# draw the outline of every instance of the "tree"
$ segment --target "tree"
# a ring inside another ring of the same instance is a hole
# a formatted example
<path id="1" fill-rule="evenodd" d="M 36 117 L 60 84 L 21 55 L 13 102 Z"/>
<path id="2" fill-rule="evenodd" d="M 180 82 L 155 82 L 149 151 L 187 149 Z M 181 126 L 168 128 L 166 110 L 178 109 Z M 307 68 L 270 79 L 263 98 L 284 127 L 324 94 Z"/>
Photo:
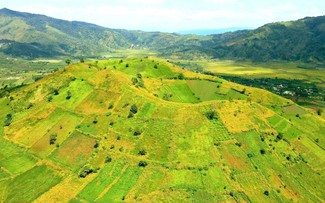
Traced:
<path id="1" fill-rule="evenodd" d="M 146 161 L 140 161 L 138 165 L 141 167 L 146 167 L 148 165 Z"/>
<path id="2" fill-rule="evenodd" d="M 185 77 L 183 73 L 181 73 L 178 75 L 178 79 L 182 80 L 186 78 Z"/>
<path id="3" fill-rule="evenodd" d="M 69 65 L 71 64 L 71 59 L 69 58 L 68 57 L 65 61 L 66 64 Z"/>
<path id="4" fill-rule="evenodd" d="M 267 191 L 264 191 L 264 195 L 269 196 L 269 191 L 265 190 Z"/>
<path id="5" fill-rule="evenodd" d="M 54 95 L 59 95 L 59 93 L 58 89 L 54 89 L 53 92 Z"/>
<path id="6" fill-rule="evenodd" d="M 9 126 L 12 122 L 13 119 L 12 114 L 7 114 L 6 116 L 6 120 L 4 121 L 4 125 L 7 126 Z"/>
<path id="7" fill-rule="evenodd" d="M 140 150 L 138 154 L 143 156 L 147 154 L 148 153 L 144 150 Z"/>
<path id="8" fill-rule="evenodd" d="M 218 119 L 218 115 L 216 111 L 212 110 L 209 111 L 205 113 L 206 117 L 210 120 Z"/>
<path id="9" fill-rule="evenodd" d="M 134 114 L 136 114 L 138 112 L 138 108 L 137 108 L 136 104 L 133 104 L 130 109 L 130 112 Z"/>
<path id="10" fill-rule="evenodd" d="M 67 95 L 66 98 L 68 101 L 71 97 L 72 96 L 70 91 L 67 91 Z"/>
<path id="11" fill-rule="evenodd" d="M 321 116 L 323 112 L 323 110 L 322 109 L 318 109 L 317 111 L 317 115 Z"/>
<path id="12" fill-rule="evenodd" d="M 50 135 L 50 142 L 49 140 L 50 144 L 51 145 L 55 144 L 55 143 L 57 139 L 57 134 L 54 133 Z"/>
<path id="13" fill-rule="evenodd" d="M 107 155 L 105 159 L 105 163 L 108 163 L 112 161 L 112 159 L 110 155 Z"/>
<path id="14" fill-rule="evenodd" d="M 260 152 L 263 156 L 266 152 L 265 149 L 261 149 Z"/>
<path id="15" fill-rule="evenodd" d="M 99 141 L 97 139 L 94 146 L 94 148 L 98 148 L 99 146 Z"/>
<path id="16" fill-rule="evenodd" d="M 83 57 L 81 57 L 80 60 L 81 63 L 84 63 L 85 62 Z"/>

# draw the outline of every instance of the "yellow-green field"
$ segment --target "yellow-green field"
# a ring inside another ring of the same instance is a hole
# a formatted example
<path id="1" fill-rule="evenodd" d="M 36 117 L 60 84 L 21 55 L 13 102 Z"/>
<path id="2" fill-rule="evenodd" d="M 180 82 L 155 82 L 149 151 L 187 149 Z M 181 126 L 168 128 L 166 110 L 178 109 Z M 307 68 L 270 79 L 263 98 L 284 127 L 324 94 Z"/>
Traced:
<path id="1" fill-rule="evenodd" d="M 324 202 L 325 198 L 324 175 L 325 163 L 324 148 L 325 122 L 323 118 L 284 98 L 263 90 L 236 84 L 214 76 L 199 74 L 185 70 L 156 57 L 143 57 L 141 58 L 113 59 L 74 64 L 61 69 L 53 74 L 34 83 L 11 92 L 0 100 L 0 187 L 0 202 L 160 202 Z M 251 68 L 251 73 L 258 71 Z M 242 69 L 232 68 L 238 71 Z"/>

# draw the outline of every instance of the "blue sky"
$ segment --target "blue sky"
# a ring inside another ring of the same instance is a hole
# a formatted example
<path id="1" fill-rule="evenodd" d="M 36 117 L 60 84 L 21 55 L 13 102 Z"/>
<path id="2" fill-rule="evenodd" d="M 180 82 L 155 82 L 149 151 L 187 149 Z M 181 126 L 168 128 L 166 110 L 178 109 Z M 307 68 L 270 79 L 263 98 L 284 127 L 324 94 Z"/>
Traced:
<path id="1" fill-rule="evenodd" d="M 93 23 L 111 28 L 135 29 L 149 31 L 162 31 L 173 32 L 182 30 L 197 29 L 214 29 L 232 27 L 249 27 L 254 28 L 270 22 L 294 20 L 308 16 L 314 16 L 325 15 L 325 0 L 113 0 L 14 0 L 0 0 L 0 8 L 4 7 L 15 10 L 43 14 L 62 19 L 83 21 Z"/>

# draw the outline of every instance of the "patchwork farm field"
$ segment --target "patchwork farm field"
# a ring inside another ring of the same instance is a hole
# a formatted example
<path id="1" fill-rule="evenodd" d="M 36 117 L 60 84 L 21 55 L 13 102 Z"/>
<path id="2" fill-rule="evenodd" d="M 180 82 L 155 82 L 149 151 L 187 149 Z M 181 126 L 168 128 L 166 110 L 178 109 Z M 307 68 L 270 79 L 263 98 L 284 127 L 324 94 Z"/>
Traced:
<path id="1" fill-rule="evenodd" d="M 264 90 L 233 83 L 219 77 L 191 72 L 156 57 L 113 59 L 72 64 L 34 83 L 12 91 L 0 99 L 0 120 L 3 124 L 0 129 L 0 202 L 191 202 L 323 202 L 325 198 L 325 188 L 323 183 L 325 162 L 324 151 L 325 122 L 323 117 L 300 106 L 289 100 Z"/>

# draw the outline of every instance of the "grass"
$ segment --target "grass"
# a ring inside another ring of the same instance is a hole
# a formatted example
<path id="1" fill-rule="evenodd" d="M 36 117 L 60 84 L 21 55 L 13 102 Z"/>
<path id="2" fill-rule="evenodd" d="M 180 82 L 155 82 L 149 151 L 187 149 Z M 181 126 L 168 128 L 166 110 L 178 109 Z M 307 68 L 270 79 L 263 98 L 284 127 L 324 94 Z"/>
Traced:
<path id="1" fill-rule="evenodd" d="M 52 187 L 57 184 L 61 181 L 61 177 L 59 176 L 53 171 L 48 168 L 44 165 L 40 165 L 42 166 L 37 166 L 26 172 L 12 179 L 5 182 L 0 182 L 0 185 L 2 185 L 2 191 L 5 187 L 6 195 L 3 199 L 7 202 L 21 202 L 22 200 L 26 202 L 31 202 L 39 196 L 47 191 Z"/>
<path id="2" fill-rule="evenodd" d="M 97 202 L 123 202 L 123 200 L 128 194 L 130 190 L 136 183 L 142 171 L 141 168 L 137 167 L 128 167 L 115 184 L 109 189 L 107 193 L 102 196 L 103 197 L 99 198 Z"/>
<path id="3" fill-rule="evenodd" d="M 122 169 L 125 167 L 123 164 L 116 162 L 112 163 L 110 163 L 106 164 L 104 168 L 103 168 L 95 179 L 91 182 L 78 194 L 78 198 L 83 199 L 90 202 L 94 202 L 105 190 L 107 188 L 111 185 L 114 180 L 118 178 L 121 174 Z"/>
<path id="4" fill-rule="evenodd" d="M 5 159 L 0 161 L 0 165 L 4 168 L 9 171 L 13 174 L 18 174 L 26 171 L 30 169 L 36 164 L 37 160 L 26 154 L 16 154 L 18 155 L 13 155 Z"/>

